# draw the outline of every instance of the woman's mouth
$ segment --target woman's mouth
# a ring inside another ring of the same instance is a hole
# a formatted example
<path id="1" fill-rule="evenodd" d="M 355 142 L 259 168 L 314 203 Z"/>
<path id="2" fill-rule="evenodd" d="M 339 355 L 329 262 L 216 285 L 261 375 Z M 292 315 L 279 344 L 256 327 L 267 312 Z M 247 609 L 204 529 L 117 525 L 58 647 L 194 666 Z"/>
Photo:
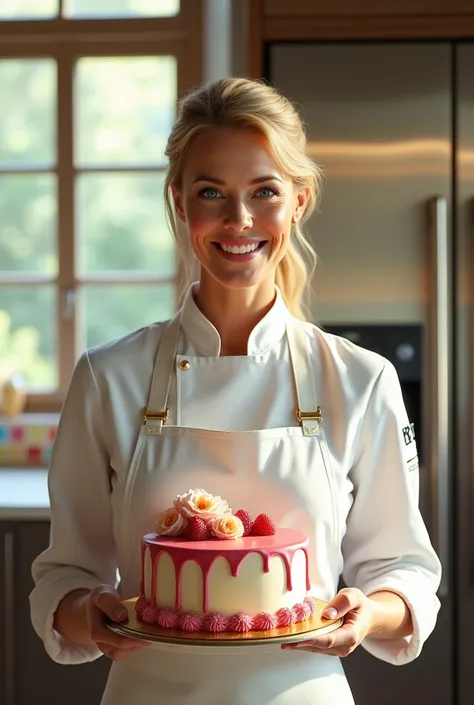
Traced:
<path id="1" fill-rule="evenodd" d="M 267 241 L 252 241 L 236 240 L 237 241 L 213 242 L 213 244 L 217 251 L 226 259 L 233 261 L 247 261 L 258 255 L 263 248 L 267 243 Z"/>

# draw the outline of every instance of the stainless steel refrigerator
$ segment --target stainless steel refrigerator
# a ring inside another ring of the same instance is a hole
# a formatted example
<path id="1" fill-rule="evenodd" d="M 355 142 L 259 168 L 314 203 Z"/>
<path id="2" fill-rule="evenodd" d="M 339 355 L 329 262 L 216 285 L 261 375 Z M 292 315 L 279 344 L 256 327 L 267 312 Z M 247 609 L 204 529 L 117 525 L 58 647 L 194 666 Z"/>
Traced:
<path id="1" fill-rule="evenodd" d="M 439 594 L 442 605 L 436 629 L 418 660 L 403 667 L 390 666 L 368 655 L 362 648 L 343 661 L 358 705 L 471 705 L 474 691 L 474 441 L 474 263 L 474 44 L 441 42 L 364 42 L 272 43 L 266 47 L 266 78 L 297 104 L 307 125 L 310 153 L 325 172 L 321 205 L 307 229 L 320 258 L 314 281 L 315 301 L 312 320 L 389 356 L 397 367 L 414 426 L 420 453 L 420 506 L 445 572 Z"/>

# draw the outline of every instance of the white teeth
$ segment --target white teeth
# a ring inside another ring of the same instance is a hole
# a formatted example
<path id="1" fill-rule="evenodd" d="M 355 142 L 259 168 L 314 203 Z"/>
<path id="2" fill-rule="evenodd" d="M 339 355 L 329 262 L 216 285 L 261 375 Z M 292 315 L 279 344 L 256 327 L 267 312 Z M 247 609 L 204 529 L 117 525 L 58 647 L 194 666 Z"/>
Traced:
<path id="1" fill-rule="evenodd" d="M 220 244 L 221 249 L 222 249 L 226 252 L 234 254 L 245 254 L 254 251 L 258 248 L 260 243 L 255 243 L 255 244 L 244 246 L 246 245 L 236 246 L 231 246 L 223 244 Z"/>

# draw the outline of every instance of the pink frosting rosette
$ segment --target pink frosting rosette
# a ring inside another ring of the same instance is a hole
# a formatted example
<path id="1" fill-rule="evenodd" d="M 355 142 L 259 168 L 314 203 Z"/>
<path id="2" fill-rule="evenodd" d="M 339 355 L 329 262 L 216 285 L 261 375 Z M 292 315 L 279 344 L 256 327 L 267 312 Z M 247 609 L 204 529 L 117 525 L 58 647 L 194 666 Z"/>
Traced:
<path id="1" fill-rule="evenodd" d="M 149 624 L 153 624 L 157 623 L 160 610 L 155 605 L 148 604 L 143 610 L 141 616 L 141 620 Z"/>
<path id="2" fill-rule="evenodd" d="M 184 613 L 180 616 L 178 624 L 179 628 L 185 631 L 190 632 L 194 632 L 199 631 L 202 627 L 203 619 L 200 615 L 193 613 Z"/>
<path id="3" fill-rule="evenodd" d="M 228 618 L 218 613 L 208 613 L 203 620 L 203 629 L 208 632 L 217 633 L 226 631 L 228 624 Z"/>
<path id="4" fill-rule="evenodd" d="M 177 508 L 173 506 L 159 513 L 155 529 L 157 534 L 169 536 L 180 536 L 184 531 L 187 525 L 187 519 L 179 512 Z"/>
<path id="5" fill-rule="evenodd" d="M 286 607 L 282 607 L 277 611 L 276 615 L 278 619 L 279 626 L 284 627 L 290 626 L 295 623 L 295 613 L 291 609 Z"/>
<path id="6" fill-rule="evenodd" d="M 206 492 L 202 489 L 197 489 L 193 490 L 189 490 L 186 494 L 178 495 L 173 504 L 176 509 L 187 519 L 191 519 L 194 517 L 199 517 L 207 524 L 215 517 L 231 513 L 228 503 L 219 496 L 215 496 Z"/>
<path id="7" fill-rule="evenodd" d="M 253 626 L 253 618 L 245 613 L 237 613 L 229 618 L 228 625 L 229 630 L 242 633 L 247 632 L 251 630 Z"/>
<path id="8" fill-rule="evenodd" d="M 171 610 L 167 609 L 160 609 L 157 619 L 157 622 L 160 627 L 173 629 L 178 625 L 179 615 L 175 612 Z"/>
<path id="9" fill-rule="evenodd" d="M 254 617 L 254 629 L 260 631 L 265 631 L 275 629 L 278 625 L 278 618 L 274 615 L 268 612 L 263 612 Z"/>
<path id="10" fill-rule="evenodd" d="M 308 605 L 304 602 L 302 603 L 298 603 L 293 607 L 293 611 L 295 615 L 296 622 L 301 622 L 307 619 L 311 616 L 311 611 Z"/>
<path id="11" fill-rule="evenodd" d="M 143 595 L 138 598 L 138 599 L 135 606 L 135 609 L 138 616 L 141 617 L 143 611 L 148 605 L 149 604 L 145 597 Z"/>
<path id="12" fill-rule="evenodd" d="M 241 538 L 244 534 L 244 527 L 240 518 L 231 514 L 226 514 L 222 516 L 218 516 L 211 520 L 208 526 L 212 534 L 219 539 L 236 539 Z"/>

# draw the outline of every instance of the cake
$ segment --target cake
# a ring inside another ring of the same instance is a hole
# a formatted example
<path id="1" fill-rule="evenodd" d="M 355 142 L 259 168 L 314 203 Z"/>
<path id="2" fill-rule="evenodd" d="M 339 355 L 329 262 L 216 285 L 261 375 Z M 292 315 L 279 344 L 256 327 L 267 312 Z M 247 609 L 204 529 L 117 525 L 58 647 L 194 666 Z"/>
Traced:
<path id="1" fill-rule="evenodd" d="M 208 632 L 212 633 L 262 631 L 289 626 L 306 620 L 314 613 L 314 600 L 310 596 L 308 539 L 303 533 L 293 529 L 276 527 L 270 516 L 261 513 L 254 519 L 243 509 L 233 514 L 226 501 L 201 490 L 190 490 L 186 494 L 178 496 L 172 506 L 159 514 L 154 533 L 147 534 L 142 538 L 141 556 L 142 574 L 140 595 L 136 604 L 137 618 L 143 622 L 186 632 Z"/>

